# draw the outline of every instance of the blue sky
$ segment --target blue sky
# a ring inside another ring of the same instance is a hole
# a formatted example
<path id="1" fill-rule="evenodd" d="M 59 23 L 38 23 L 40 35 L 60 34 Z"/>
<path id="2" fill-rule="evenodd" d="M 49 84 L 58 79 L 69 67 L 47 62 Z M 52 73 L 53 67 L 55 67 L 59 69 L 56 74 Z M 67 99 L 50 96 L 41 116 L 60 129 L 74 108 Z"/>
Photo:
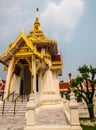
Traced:
<path id="1" fill-rule="evenodd" d="M 49 38 L 56 40 L 58 44 L 59 51 L 60 53 L 61 51 L 64 64 L 63 74 L 60 78 L 60 80 L 64 80 L 64 81 L 68 80 L 68 73 L 71 72 L 74 78 L 78 73 L 77 72 L 77 68 L 82 65 L 84 64 L 89 65 L 91 64 L 92 66 L 96 67 L 96 62 L 95 58 L 96 54 L 95 49 L 96 51 L 96 0 L 47 0 L 41 0 L 43 1 L 37 0 L 17 0 L 13 1 L 13 0 L 8 1 L 4 0 L 2 1 L 0 0 L 0 55 L 3 53 L 10 43 L 11 42 L 15 40 L 20 33 L 23 27 L 25 31 L 25 34 L 28 34 L 32 27 L 35 20 L 35 15 L 37 6 L 39 9 L 39 20 L 41 24 L 41 27 L 45 35 Z M 3 66 L 4 65 L 0 64 L 0 77 L 4 78 L 5 80 L 5 74 L 3 71 Z"/>

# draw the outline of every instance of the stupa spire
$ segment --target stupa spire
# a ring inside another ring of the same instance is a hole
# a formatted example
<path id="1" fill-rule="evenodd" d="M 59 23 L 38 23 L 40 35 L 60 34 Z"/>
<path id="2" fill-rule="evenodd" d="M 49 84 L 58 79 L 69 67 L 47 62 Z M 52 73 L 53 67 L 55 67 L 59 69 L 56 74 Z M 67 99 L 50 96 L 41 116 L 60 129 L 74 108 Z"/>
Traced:
<path id="1" fill-rule="evenodd" d="M 38 18 L 38 13 L 39 9 L 37 7 L 36 9 L 36 18 Z"/>
<path id="2" fill-rule="evenodd" d="M 39 21 L 38 14 L 39 9 L 37 7 L 36 12 L 36 19 L 34 24 L 36 24 L 40 25 Z"/>

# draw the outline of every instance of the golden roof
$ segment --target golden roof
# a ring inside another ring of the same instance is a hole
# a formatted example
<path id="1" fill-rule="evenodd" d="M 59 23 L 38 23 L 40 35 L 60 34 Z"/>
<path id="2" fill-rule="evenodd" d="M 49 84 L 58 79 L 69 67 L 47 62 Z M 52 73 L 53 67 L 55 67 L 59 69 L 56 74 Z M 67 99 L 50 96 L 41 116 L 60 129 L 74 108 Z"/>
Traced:
<path id="1" fill-rule="evenodd" d="M 27 36 L 25 35 L 24 34 L 24 30 L 22 30 L 22 31 L 15 41 L 8 45 L 10 46 L 5 50 L 4 54 L 0 56 L 0 62 L 5 63 L 16 51 L 20 46 L 24 40 L 28 47 L 30 47 L 32 49 L 36 50 L 36 51 L 35 51 L 38 56 L 40 55 L 38 51 L 37 50 L 38 47 L 41 47 L 39 48 L 47 46 L 48 50 L 50 53 L 51 54 L 56 54 L 58 53 L 57 46 L 56 42 L 53 40 L 47 39 L 45 35 L 43 33 L 40 27 L 40 25 L 38 17 L 38 8 L 36 14 L 36 19 L 33 27 L 30 32 Z M 37 44 L 36 45 L 36 46 L 33 45 Z"/>
<path id="2" fill-rule="evenodd" d="M 38 43 L 36 42 L 40 43 L 38 42 L 42 43 L 40 42 L 44 43 L 48 42 L 49 43 L 57 43 L 55 41 L 47 38 L 43 33 L 43 32 L 40 27 L 40 23 L 38 17 L 38 9 L 37 7 L 36 15 L 36 19 L 33 27 L 30 32 L 27 36 L 27 38 L 33 42 L 34 44 L 34 42 Z"/>

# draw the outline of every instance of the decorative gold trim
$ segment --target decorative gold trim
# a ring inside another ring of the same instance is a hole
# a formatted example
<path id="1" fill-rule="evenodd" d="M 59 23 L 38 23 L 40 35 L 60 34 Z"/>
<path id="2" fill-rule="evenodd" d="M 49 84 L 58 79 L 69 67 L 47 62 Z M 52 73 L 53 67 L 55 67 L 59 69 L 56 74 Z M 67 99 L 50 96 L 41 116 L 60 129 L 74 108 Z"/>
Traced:
<path id="1" fill-rule="evenodd" d="M 61 61 L 56 61 L 51 63 L 53 64 L 51 65 L 63 64 L 63 62 Z"/>
<path id="2" fill-rule="evenodd" d="M 4 68 L 4 72 L 5 70 L 7 74 L 8 71 L 8 68 L 5 64 Z"/>
<path id="3" fill-rule="evenodd" d="M 39 53 L 36 48 L 32 43 L 32 41 L 29 41 L 26 36 L 25 36 L 23 32 L 21 32 L 21 33 L 15 41 L 9 45 L 9 46 L 6 50 L 4 54 L 0 56 L 1 61 L 2 59 L 2 58 L 6 57 L 9 53 L 12 55 L 11 50 L 16 47 L 16 49 L 19 48 L 15 45 L 20 41 L 18 40 L 23 39 L 28 47 L 31 49 L 31 53 L 29 54 L 33 54 L 32 53 L 36 55 L 38 57 L 42 59 L 43 58 L 43 54 Z M 22 54 L 17 54 L 18 56 Z M 26 56 L 26 53 L 25 54 Z"/>
<path id="4" fill-rule="evenodd" d="M 15 57 L 15 60 L 13 68 L 15 69 L 16 64 L 18 63 L 20 59 L 24 59 L 28 62 L 29 66 L 29 69 L 32 74 L 32 62 L 31 57 L 25 57 L 21 56 L 23 57 Z"/>
<path id="5" fill-rule="evenodd" d="M 36 73 L 38 73 L 38 71 L 40 68 L 41 67 L 41 63 L 39 63 L 39 64 L 36 68 Z"/>
<path id="6" fill-rule="evenodd" d="M 62 65 L 58 66 L 60 65 L 56 66 L 50 66 L 49 68 L 53 70 L 57 69 L 61 69 L 65 66 Z"/>

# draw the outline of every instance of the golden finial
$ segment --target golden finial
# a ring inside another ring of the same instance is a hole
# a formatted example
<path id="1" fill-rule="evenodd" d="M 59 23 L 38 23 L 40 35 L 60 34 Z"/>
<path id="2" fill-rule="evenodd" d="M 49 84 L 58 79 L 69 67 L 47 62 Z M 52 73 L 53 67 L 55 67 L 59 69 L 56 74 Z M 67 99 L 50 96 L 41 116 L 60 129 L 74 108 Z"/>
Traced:
<path id="1" fill-rule="evenodd" d="M 36 16 L 38 19 L 38 13 L 39 9 L 37 7 L 36 12 Z"/>

